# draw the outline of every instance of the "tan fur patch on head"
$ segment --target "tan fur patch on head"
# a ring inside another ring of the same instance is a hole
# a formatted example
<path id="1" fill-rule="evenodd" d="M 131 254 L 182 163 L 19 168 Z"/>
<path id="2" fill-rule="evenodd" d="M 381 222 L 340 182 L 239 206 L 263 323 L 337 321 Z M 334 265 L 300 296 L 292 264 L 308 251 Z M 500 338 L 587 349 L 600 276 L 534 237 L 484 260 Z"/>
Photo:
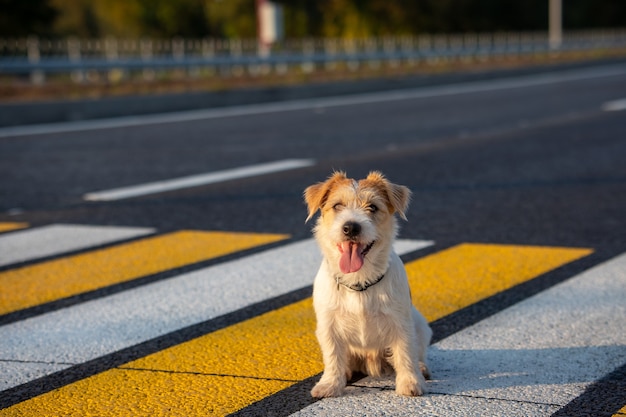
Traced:
<path id="1" fill-rule="evenodd" d="M 311 219 L 316 212 L 323 207 L 327 200 L 330 193 L 331 189 L 341 183 L 350 182 L 344 171 L 336 171 L 324 182 L 320 182 L 306 188 L 304 194 L 304 198 L 308 208 L 308 216 L 305 222 Z"/>
<path id="2" fill-rule="evenodd" d="M 377 171 L 370 172 L 366 178 L 359 181 L 348 179 L 345 172 L 341 171 L 336 171 L 324 182 L 320 182 L 305 189 L 304 198 L 308 208 L 308 216 L 305 221 L 310 220 L 318 210 L 322 209 L 328 201 L 332 192 L 339 192 L 350 193 L 347 189 L 343 191 L 339 191 L 342 186 L 348 187 L 352 193 L 350 196 L 346 195 L 343 199 L 340 196 L 338 202 L 356 199 L 365 205 L 369 202 L 382 198 L 389 214 L 399 213 L 400 217 L 406 220 L 406 212 L 410 199 L 411 193 L 408 188 L 400 185 L 393 184 L 387 180 L 383 174 Z"/>
<path id="3" fill-rule="evenodd" d="M 405 214 L 409 204 L 411 195 L 411 191 L 407 187 L 399 185 L 393 184 L 387 180 L 383 174 L 377 171 L 372 171 L 365 179 L 360 181 L 361 187 L 365 188 L 367 187 L 376 189 L 380 194 L 386 196 L 386 204 L 391 215 L 396 212 L 405 220 L 407 219 Z"/>

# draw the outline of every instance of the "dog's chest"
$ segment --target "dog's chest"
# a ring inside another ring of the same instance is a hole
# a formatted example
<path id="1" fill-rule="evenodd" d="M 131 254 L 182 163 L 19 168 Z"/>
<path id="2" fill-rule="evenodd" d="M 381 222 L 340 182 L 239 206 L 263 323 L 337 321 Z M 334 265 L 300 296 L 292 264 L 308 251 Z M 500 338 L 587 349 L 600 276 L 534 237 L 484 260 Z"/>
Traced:
<path id="1" fill-rule="evenodd" d="M 390 313 L 390 308 L 384 301 L 376 298 L 368 297 L 360 297 L 356 294 L 353 294 L 357 297 L 346 297 L 345 302 L 337 316 L 336 324 L 342 328 L 346 339 L 349 344 L 365 349 L 379 347 L 383 341 L 387 339 L 392 329 L 396 327 L 394 321 L 394 315 Z"/>

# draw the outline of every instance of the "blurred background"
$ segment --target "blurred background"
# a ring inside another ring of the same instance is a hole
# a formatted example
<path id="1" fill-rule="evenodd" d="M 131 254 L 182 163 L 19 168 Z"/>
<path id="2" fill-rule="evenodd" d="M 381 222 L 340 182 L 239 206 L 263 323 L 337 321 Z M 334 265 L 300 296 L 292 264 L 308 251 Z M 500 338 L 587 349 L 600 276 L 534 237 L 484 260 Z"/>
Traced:
<path id="1" fill-rule="evenodd" d="M 0 102 L 66 98 L 93 98 L 115 95 L 220 90 L 256 86 L 273 86 L 454 71 L 480 68 L 509 67 L 625 56 L 626 52 L 626 2 L 619 0 L 537 0 L 515 1 L 489 0 L 361 0 L 283 1 L 251 0 L 28 0 L 0 0 Z"/>

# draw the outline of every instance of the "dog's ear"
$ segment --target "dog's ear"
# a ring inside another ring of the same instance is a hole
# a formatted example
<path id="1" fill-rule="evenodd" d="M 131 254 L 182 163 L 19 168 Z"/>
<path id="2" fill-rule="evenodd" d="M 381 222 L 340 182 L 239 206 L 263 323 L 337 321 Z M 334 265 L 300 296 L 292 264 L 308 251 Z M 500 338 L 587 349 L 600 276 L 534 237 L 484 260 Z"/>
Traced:
<path id="1" fill-rule="evenodd" d="M 318 210 L 322 208 L 326 201 L 331 190 L 336 183 L 347 178 L 345 173 L 341 171 L 336 171 L 324 182 L 317 183 L 306 188 L 304 192 L 304 199 L 308 208 L 308 216 L 304 222 L 308 222 Z"/>
<path id="2" fill-rule="evenodd" d="M 402 219 L 407 220 L 406 213 L 410 201 L 411 195 L 411 191 L 407 187 L 389 183 L 388 193 L 391 204 L 398 213 Z"/>
<path id="3" fill-rule="evenodd" d="M 386 179 L 383 174 L 377 171 L 371 171 L 367 177 L 366 180 L 378 183 L 387 195 L 388 203 L 391 213 L 397 212 L 402 219 L 407 220 L 405 212 L 408 208 L 411 196 L 411 191 L 405 186 L 393 184 Z"/>

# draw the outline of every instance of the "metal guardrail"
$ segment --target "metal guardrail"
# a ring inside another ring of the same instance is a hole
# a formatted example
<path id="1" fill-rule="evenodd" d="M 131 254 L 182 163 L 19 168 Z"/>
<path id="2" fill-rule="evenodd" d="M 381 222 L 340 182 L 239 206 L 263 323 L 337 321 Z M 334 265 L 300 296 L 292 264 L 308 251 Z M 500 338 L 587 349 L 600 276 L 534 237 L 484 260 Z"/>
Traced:
<path id="1" fill-rule="evenodd" d="M 446 35 L 388 38 L 354 39 L 308 39 L 274 44 L 270 51 L 261 51 L 254 40 L 241 41 L 191 40 L 176 39 L 169 41 L 142 40 L 120 41 L 114 39 L 94 40 L 80 40 L 73 38 L 57 41 L 47 41 L 34 38 L 14 40 L 0 40 L 0 74 L 19 75 L 30 75 L 34 82 L 43 80 L 46 74 L 91 71 L 123 70 L 128 71 L 209 68 L 220 69 L 238 67 L 252 68 L 262 66 L 273 68 L 280 72 L 299 65 L 304 71 L 312 71 L 317 64 L 329 69 L 342 62 L 353 70 L 363 63 L 374 65 L 385 63 L 416 62 L 443 59 L 488 59 L 495 56 L 520 56 L 552 52 L 626 48 L 626 29 L 605 31 L 587 31 L 564 33 L 562 44 L 556 48 L 549 43 L 548 34 L 544 32 L 465 35 Z"/>

